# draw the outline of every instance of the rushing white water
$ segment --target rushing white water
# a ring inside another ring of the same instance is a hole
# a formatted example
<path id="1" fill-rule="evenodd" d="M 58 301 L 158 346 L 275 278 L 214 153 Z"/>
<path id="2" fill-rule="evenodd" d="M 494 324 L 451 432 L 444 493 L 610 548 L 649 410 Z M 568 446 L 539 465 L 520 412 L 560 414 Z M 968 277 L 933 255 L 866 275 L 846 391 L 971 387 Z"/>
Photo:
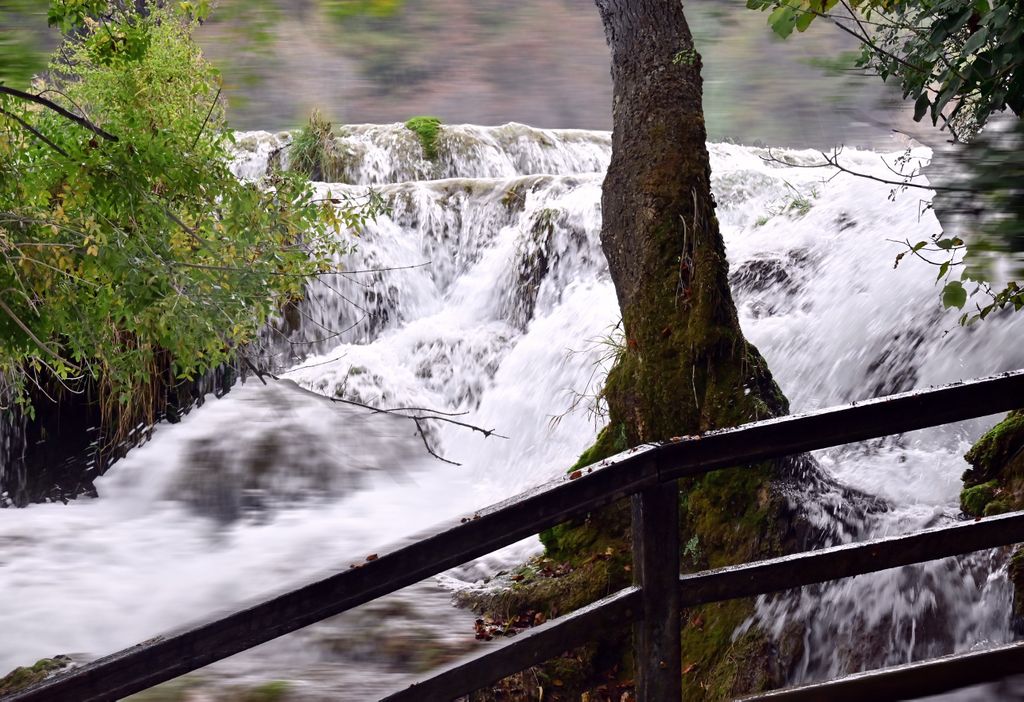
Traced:
<path id="1" fill-rule="evenodd" d="M 340 274 L 313 284 L 297 321 L 279 325 L 269 340 L 290 383 L 247 384 L 191 413 L 180 424 L 159 426 L 150 443 L 132 452 L 97 483 L 100 499 L 0 512 L 0 670 L 61 652 L 92 658 L 274 590 L 353 564 L 389 543 L 560 474 L 593 439 L 599 422 L 587 412 L 603 374 L 619 314 L 599 242 L 601 173 L 609 159 L 607 133 L 536 130 L 519 125 L 444 128 L 437 164 L 425 160 L 414 136 L 400 125 L 347 127 L 348 184 L 318 184 L 325 191 L 358 196 L 374 185 L 391 205 L 391 212 L 366 228 Z M 965 329 L 939 305 L 934 268 L 912 257 L 893 270 L 900 240 L 925 238 L 939 227 L 916 190 L 889 197 L 890 186 L 801 166 L 816 162 L 816 152 L 778 152 L 790 165 L 764 161 L 767 151 L 733 145 L 711 146 L 713 179 L 744 331 L 763 353 L 797 411 L 1024 366 L 1024 349 L 1013 343 L 1022 322 L 1010 316 Z M 763 598 L 755 620 L 775 630 L 795 616 L 811 621 L 798 681 L 1007 640 L 1009 590 L 997 561 L 987 555 L 864 576 L 788 597 Z M 428 582 L 362 613 L 352 612 L 218 665 L 201 676 L 220 685 L 281 678 L 293 680 L 304 699 L 366 699 L 394 684 L 397 674 L 432 664 L 472 643 L 470 616 L 446 609 L 444 593 Z M 819 459 L 840 481 L 889 501 L 892 509 L 873 517 L 866 531 L 874 535 L 898 533 L 956 519 L 963 451 L 987 424 L 978 421 L 820 453 Z M 414 406 L 468 414 L 458 418 L 509 437 L 491 439 L 452 424 L 431 421 L 426 439 L 458 468 L 428 457 L 412 423 L 320 399 L 299 388 L 385 407 Z M 286 162 L 288 135 L 239 134 L 238 175 L 259 178 L 277 151 Z M 540 548 L 532 539 L 443 579 L 447 587 L 500 569 Z M 891 176 L 876 153 L 845 152 L 849 168 Z"/>

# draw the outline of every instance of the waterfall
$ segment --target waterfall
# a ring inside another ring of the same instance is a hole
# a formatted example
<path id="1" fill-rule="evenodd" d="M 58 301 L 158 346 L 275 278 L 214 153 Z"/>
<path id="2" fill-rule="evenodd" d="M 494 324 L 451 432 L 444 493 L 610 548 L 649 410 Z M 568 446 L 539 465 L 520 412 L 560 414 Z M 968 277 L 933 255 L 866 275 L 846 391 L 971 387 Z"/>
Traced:
<path id="1" fill-rule="evenodd" d="M 619 313 L 599 241 L 601 183 L 610 155 L 609 133 L 510 126 L 445 126 L 436 163 L 425 159 L 416 136 L 400 125 L 355 125 L 338 131 L 346 183 L 315 184 L 323 195 L 358 198 L 374 188 L 390 210 L 364 229 L 338 274 L 318 278 L 291 318 L 275 324 L 264 339 L 285 380 L 247 383 L 155 433 L 96 482 L 99 498 L 0 512 L 0 671 L 60 652 L 89 659 L 283 587 L 359 562 L 375 550 L 429 526 L 558 476 L 591 443 L 602 423 L 596 397 L 617 341 Z M 712 144 L 713 184 L 743 330 L 762 351 L 796 412 L 1021 367 L 1020 319 L 1003 314 L 966 329 L 941 307 L 933 267 L 910 256 L 893 270 L 903 239 L 922 240 L 939 229 L 923 191 L 890 192 L 892 186 L 809 167 L 821 154 Z M 778 631 L 795 618 L 810 621 L 796 682 L 1008 640 L 1010 590 L 996 552 L 893 570 L 759 600 L 754 623 Z M 360 611 L 329 620 L 196 674 L 206 684 L 221 686 L 278 678 L 294 680 L 309 696 L 367 698 L 393 685 L 404 670 L 430 665 L 472 644 L 470 616 L 444 607 L 447 594 L 428 582 Z M 816 453 L 837 480 L 887 501 L 889 510 L 870 516 L 866 536 L 895 534 L 956 520 L 964 451 L 994 417 Z M 434 408 L 509 438 L 485 437 L 449 423 L 430 422 L 426 439 L 454 466 L 429 457 L 414 424 L 329 401 L 305 391 L 381 406 Z M 255 132 L 236 135 L 236 175 L 258 179 L 274 162 L 287 163 L 290 135 Z M 540 551 L 536 538 L 440 578 L 446 588 L 466 587 Z M 891 177 L 879 153 L 846 150 L 843 163 L 856 170 Z M 929 152 L 917 147 L 910 156 L 927 160 Z"/>

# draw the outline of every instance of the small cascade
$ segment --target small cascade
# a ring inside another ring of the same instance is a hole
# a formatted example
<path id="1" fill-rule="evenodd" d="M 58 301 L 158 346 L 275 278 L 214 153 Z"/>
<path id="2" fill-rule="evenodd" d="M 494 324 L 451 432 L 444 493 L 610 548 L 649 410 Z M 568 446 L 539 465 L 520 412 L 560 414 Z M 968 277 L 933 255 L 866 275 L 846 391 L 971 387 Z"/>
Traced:
<path id="1" fill-rule="evenodd" d="M 266 333 L 267 347 L 277 357 L 281 382 L 250 382 L 171 425 L 159 424 L 150 443 L 133 451 L 95 484 L 100 497 L 67 507 L 44 505 L 0 512 L 0 602 L 20 603 L 0 610 L 0 670 L 63 651 L 91 658 L 259 595 L 362 560 L 376 548 L 559 475 L 592 441 L 602 422 L 595 398 L 620 340 L 618 306 L 599 241 L 601 184 L 611 151 L 608 133 L 538 129 L 512 124 L 500 127 L 444 126 L 436 162 L 425 160 L 416 136 L 402 125 L 357 125 L 338 129 L 347 182 L 316 185 L 323 192 L 359 197 L 373 186 L 390 210 L 364 229 L 354 251 L 338 261 L 340 272 L 309 284 L 307 298 Z M 933 267 L 909 257 L 892 270 L 903 239 L 922 240 L 940 227 L 918 192 L 890 193 L 890 186 L 812 167 L 820 153 L 710 145 L 714 188 L 744 332 L 762 351 L 796 412 L 1024 366 L 1024 349 L 1014 342 L 1024 321 L 1005 315 L 965 329 L 940 305 Z M 1000 554 L 990 553 L 890 571 L 761 599 L 751 622 L 780 634 L 794 620 L 807 623 L 803 661 L 791 677 L 797 683 L 1010 639 L 1007 584 Z M 820 516 L 840 541 L 905 532 L 957 520 L 962 454 L 991 418 L 816 453 L 835 480 L 863 492 L 883 507 L 851 525 L 835 495 L 821 496 Z M 210 686 L 278 676 L 298 681 L 310 696 L 375 689 L 382 677 L 399 675 L 400 663 L 361 644 L 352 627 L 371 626 L 354 614 L 319 625 L 213 667 L 204 679 Z M 394 616 L 448 655 L 471 645 L 472 627 L 465 612 L 436 612 L 438 589 L 429 582 L 398 597 Z M 428 407 L 507 436 L 488 438 L 443 421 L 427 420 L 425 439 L 456 467 L 429 457 L 413 423 L 311 395 L 384 407 Z M 287 164 L 289 134 L 238 134 L 236 174 L 259 179 L 275 160 Z M 540 551 L 536 538 L 444 577 L 446 588 L 464 587 Z M 857 171 L 890 174 L 880 154 L 846 150 L 843 163 Z"/>
<path id="2" fill-rule="evenodd" d="M 522 175 L 598 173 L 606 170 L 610 157 L 611 142 L 610 133 L 567 129 L 542 129 L 511 123 L 498 127 L 481 127 L 473 125 L 442 125 L 437 144 L 438 156 L 436 163 L 426 159 L 418 136 L 401 123 L 386 125 L 348 125 L 336 129 L 335 143 L 341 158 L 342 183 L 356 185 L 378 185 L 451 178 L 509 178 Z M 236 134 L 234 172 L 241 178 L 254 179 L 265 175 L 275 160 L 286 168 L 293 134 L 288 132 L 275 134 L 257 131 Z"/>

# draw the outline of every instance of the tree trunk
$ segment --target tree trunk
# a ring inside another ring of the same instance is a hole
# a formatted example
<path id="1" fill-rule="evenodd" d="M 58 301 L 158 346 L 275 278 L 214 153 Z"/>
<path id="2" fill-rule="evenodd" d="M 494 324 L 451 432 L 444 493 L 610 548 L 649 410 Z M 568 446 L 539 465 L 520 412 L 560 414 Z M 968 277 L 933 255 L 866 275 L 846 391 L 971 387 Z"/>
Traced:
<path id="1" fill-rule="evenodd" d="M 607 396 L 612 426 L 622 422 L 630 446 L 787 413 L 789 407 L 757 350 L 743 339 L 728 283 L 727 261 L 710 188 L 710 169 L 702 104 L 701 64 L 679 0 L 597 0 L 611 50 L 614 86 L 612 159 L 603 188 L 602 208 L 604 224 L 601 237 L 623 317 L 627 348 L 608 381 Z"/>

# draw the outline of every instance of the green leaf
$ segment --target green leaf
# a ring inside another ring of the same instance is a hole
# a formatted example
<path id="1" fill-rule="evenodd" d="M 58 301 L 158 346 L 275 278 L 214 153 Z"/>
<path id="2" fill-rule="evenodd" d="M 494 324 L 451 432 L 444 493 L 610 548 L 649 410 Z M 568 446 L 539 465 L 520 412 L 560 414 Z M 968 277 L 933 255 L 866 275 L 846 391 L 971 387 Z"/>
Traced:
<path id="1" fill-rule="evenodd" d="M 914 114 L 913 121 L 920 121 L 927 113 L 930 102 L 927 92 L 925 92 L 920 95 L 915 103 Z"/>
<path id="2" fill-rule="evenodd" d="M 968 38 L 962 49 L 962 54 L 971 54 L 973 53 L 984 44 L 988 37 L 988 27 L 982 26 Z"/>
<path id="3" fill-rule="evenodd" d="M 953 308 L 962 309 L 967 300 L 967 293 L 960 281 L 951 281 L 943 288 L 942 295 L 942 301 L 945 309 Z"/>
<path id="4" fill-rule="evenodd" d="M 816 17 L 816 13 L 806 11 L 799 14 L 796 21 L 796 29 L 800 32 L 806 31 Z"/>
<path id="5" fill-rule="evenodd" d="M 783 38 L 789 37 L 795 27 L 797 19 L 795 9 L 787 5 L 782 5 L 772 12 L 769 16 L 768 23 L 776 34 Z"/>

